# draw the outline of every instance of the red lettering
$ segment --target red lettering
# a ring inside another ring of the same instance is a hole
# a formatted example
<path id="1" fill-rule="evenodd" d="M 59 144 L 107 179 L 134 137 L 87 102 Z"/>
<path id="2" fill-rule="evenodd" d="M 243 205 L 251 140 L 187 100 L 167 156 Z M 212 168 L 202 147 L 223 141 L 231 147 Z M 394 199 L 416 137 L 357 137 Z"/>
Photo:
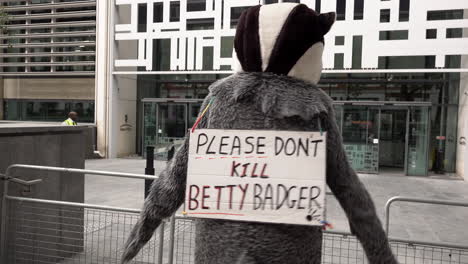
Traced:
<path id="1" fill-rule="evenodd" d="M 237 186 L 235 185 L 227 185 L 226 187 L 230 189 L 229 200 L 229 209 L 232 209 L 232 202 L 233 192 L 233 188 Z"/>
<path id="2" fill-rule="evenodd" d="M 249 184 L 245 184 L 245 186 L 243 189 L 242 185 L 239 185 L 239 187 L 243 193 L 242 196 L 240 204 L 239 210 L 242 210 L 244 202 L 244 201 L 246 194 Z"/>
<path id="3" fill-rule="evenodd" d="M 214 188 L 218 190 L 217 201 L 217 207 L 218 211 L 220 209 L 221 193 L 222 189 L 226 187 L 224 186 L 215 186 Z"/>
<path id="4" fill-rule="evenodd" d="M 205 190 L 211 187 L 207 186 L 203 186 L 202 191 L 202 199 L 201 206 L 202 204 L 202 209 L 210 209 L 209 207 L 204 205 L 205 199 L 206 198 L 210 198 L 210 196 L 209 195 L 205 195 Z"/>
<path id="5" fill-rule="evenodd" d="M 197 209 L 199 204 L 196 198 L 198 198 L 197 197 L 199 193 L 199 187 L 195 185 L 191 185 L 189 189 L 189 210 L 195 210 Z M 196 190 L 196 192 L 195 197 L 192 197 L 192 189 L 195 188 Z M 192 202 L 195 202 L 195 206 L 193 208 L 192 206 Z"/>
<path id="6" fill-rule="evenodd" d="M 241 166 L 243 166 L 244 167 L 243 172 L 241 176 L 242 177 L 246 177 L 247 175 L 247 169 L 250 164 L 251 163 L 247 163 Z"/>

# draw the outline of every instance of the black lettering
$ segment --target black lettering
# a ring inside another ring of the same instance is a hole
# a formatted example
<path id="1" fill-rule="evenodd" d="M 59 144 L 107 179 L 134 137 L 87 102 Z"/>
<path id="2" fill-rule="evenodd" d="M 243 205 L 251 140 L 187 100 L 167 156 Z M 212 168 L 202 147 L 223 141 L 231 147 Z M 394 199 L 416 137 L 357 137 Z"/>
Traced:
<path id="1" fill-rule="evenodd" d="M 216 152 L 212 151 L 210 151 L 212 144 L 214 141 L 216 137 L 217 136 L 213 136 L 209 144 L 207 149 L 206 154 L 216 154 Z"/>
<path id="2" fill-rule="evenodd" d="M 237 163 L 234 161 L 233 160 L 231 172 L 231 177 L 235 177 L 234 176 L 235 173 L 235 176 L 239 176 L 238 172 L 237 171 L 237 166 L 238 168 L 241 164 L 242 163 Z"/>
<path id="3" fill-rule="evenodd" d="M 231 151 L 230 155 L 233 155 L 234 151 L 234 149 L 237 149 L 238 152 L 237 155 L 240 155 L 241 151 L 241 147 L 240 138 L 237 136 L 235 136 L 233 140 L 232 148 Z"/>
<path id="4" fill-rule="evenodd" d="M 284 146 L 284 142 L 282 138 L 278 137 L 275 137 L 275 155 L 278 156 L 281 152 Z M 281 145 L 278 150 L 278 143 L 281 143 Z"/>
<path id="5" fill-rule="evenodd" d="M 274 209 L 273 200 L 273 189 L 271 184 L 267 184 L 265 191 L 265 195 L 264 199 L 263 208 L 262 208 L 264 211 L 267 200 L 270 200 L 270 205 L 272 210 Z"/>
<path id="6" fill-rule="evenodd" d="M 265 173 L 267 166 L 267 164 L 265 163 L 262 170 L 260 177 L 261 178 L 269 178 L 269 175 L 266 175 Z"/>
<path id="7" fill-rule="evenodd" d="M 288 198 L 288 191 L 286 187 L 282 184 L 278 184 L 277 187 L 277 193 L 276 206 L 276 210 L 280 209 L 283 205 L 284 203 Z M 284 197 L 283 198 L 280 203 L 280 201 L 281 193 L 280 188 L 282 189 L 284 193 Z"/>
<path id="8" fill-rule="evenodd" d="M 288 198 L 287 202 L 288 201 L 287 203 L 289 208 L 294 208 L 295 204 L 296 204 L 296 200 L 289 200 Z M 291 186 L 288 190 L 288 196 L 291 197 L 291 192 L 292 190 L 298 188 L 295 186 Z"/>
<path id="9" fill-rule="evenodd" d="M 295 139 L 289 138 L 288 138 L 285 144 L 285 154 L 288 156 L 292 156 L 296 151 L 296 144 L 294 140 Z M 292 145 L 290 143 L 292 142 L 293 147 L 291 152 L 288 152 L 288 146 Z"/>
<path id="10" fill-rule="evenodd" d="M 298 207 L 296 208 L 300 209 L 304 209 L 306 208 L 301 206 L 301 201 L 306 199 L 307 198 L 301 195 L 303 195 L 303 191 L 309 188 L 310 187 L 301 187 L 299 193 Z"/>
<path id="11" fill-rule="evenodd" d="M 319 197 L 321 193 L 321 191 L 320 187 L 316 186 L 314 186 L 310 188 L 309 195 L 309 208 L 312 208 L 312 204 L 313 202 L 315 203 L 317 207 L 321 208 L 320 204 L 315 200 L 315 199 Z M 316 194 L 314 194 L 314 190 L 316 190 Z"/>
<path id="12" fill-rule="evenodd" d="M 224 139 L 229 139 L 229 136 L 225 136 L 221 137 L 219 149 L 219 154 L 226 155 L 229 153 L 223 151 L 223 147 L 229 145 L 226 143 L 224 143 Z"/>
<path id="13" fill-rule="evenodd" d="M 204 133 L 200 133 L 198 137 L 197 144 L 197 149 L 196 153 L 198 154 L 199 153 L 199 149 L 200 147 L 205 145 L 208 141 L 208 136 Z M 203 136 L 205 140 L 202 144 L 200 141 Z"/>
<path id="14" fill-rule="evenodd" d="M 261 185 L 259 184 L 255 184 L 254 187 L 254 197 L 253 206 L 253 210 L 258 210 L 261 206 L 262 208 L 263 200 L 260 196 L 262 192 L 263 189 Z"/>
<path id="15" fill-rule="evenodd" d="M 304 142 L 302 138 L 299 138 L 298 144 L 298 148 L 297 155 L 298 157 L 300 154 L 300 150 L 302 149 L 305 155 L 308 156 L 309 156 L 309 142 L 306 138 L 305 142 L 305 146 L 304 143 Z"/>
<path id="16" fill-rule="evenodd" d="M 245 154 L 249 154 L 253 153 L 255 149 L 254 144 L 254 143 L 250 141 L 254 139 L 254 137 L 250 136 L 248 137 L 245 139 L 246 143 L 250 146 L 250 150 L 245 152 Z"/>
<path id="17" fill-rule="evenodd" d="M 258 137 L 257 140 L 257 152 L 255 153 L 260 154 L 264 154 L 266 153 L 262 150 L 260 150 L 260 148 L 264 148 L 265 147 L 265 143 L 261 143 L 260 141 L 262 141 L 266 139 L 265 137 Z"/>
<path id="18" fill-rule="evenodd" d="M 311 140 L 312 143 L 315 143 L 314 152 L 314 157 L 316 157 L 317 153 L 318 142 L 319 143 L 324 141 L 322 140 Z"/>
<path id="19" fill-rule="evenodd" d="M 258 176 L 259 175 L 255 174 L 257 167 L 257 165 L 259 164 L 255 163 L 253 168 L 251 172 L 251 178 L 257 178 Z"/>

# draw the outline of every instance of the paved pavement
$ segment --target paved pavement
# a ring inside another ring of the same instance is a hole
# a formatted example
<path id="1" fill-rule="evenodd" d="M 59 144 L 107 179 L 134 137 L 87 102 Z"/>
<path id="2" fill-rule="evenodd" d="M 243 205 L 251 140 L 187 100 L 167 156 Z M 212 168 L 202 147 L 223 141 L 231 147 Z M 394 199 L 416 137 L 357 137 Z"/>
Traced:
<path id="1" fill-rule="evenodd" d="M 401 203 L 392 207 L 391 215 L 390 236 L 400 238 L 424 241 L 466 244 L 468 240 L 468 208 Z M 441 179 L 387 175 L 359 175 L 361 179 L 373 198 L 381 220 L 383 221 L 385 202 L 393 196 L 407 196 L 423 198 L 452 200 L 468 202 L 468 182 L 455 179 Z M 141 208 L 143 201 L 144 184 L 143 180 L 136 180 L 117 178 L 101 177 L 86 175 L 86 183 L 85 198 L 87 203 L 132 208 Z M 90 169 L 136 173 L 144 173 L 145 161 L 139 158 L 129 159 L 88 160 L 85 168 Z M 349 230 L 346 218 L 334 197 L 330 196 L 327 201 L 327 216 L 337 231 L 345 231 Z M 164 162 L 157 161 L 156 166 L 158 172 L 163 168 Z"/>

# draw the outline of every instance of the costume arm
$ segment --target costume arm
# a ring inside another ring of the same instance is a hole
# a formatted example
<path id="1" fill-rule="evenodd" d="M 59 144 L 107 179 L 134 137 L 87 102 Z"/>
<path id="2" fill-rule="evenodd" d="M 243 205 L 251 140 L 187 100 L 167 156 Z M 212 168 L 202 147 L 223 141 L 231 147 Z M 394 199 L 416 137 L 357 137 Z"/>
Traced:
<path id="1" fill-rule="evenodd" d="M 350 222 L 351 230 L 357 237 L 361 243 L 366 253 L 369 263 L 376 264 L 392 264 L 397 262 L 392 252 L 381 224 L 376 213 L 375 207 L 369 194 L 348 162 L 343 148 L 341 136 L 338 131 L 333 110 L 331 110 L 327 122 L 329 124 L 327 138 L 327 183 L 344 210 Z"/>
<path id="2" fill-rule="evenodd" d="M 151 186 L 149 194 L 145 201 L 140 218 L 132 230 L 127 240 L 124 252 L 122 256 L 122 263 L 127 263 L 135 257 L 141 249 L 151 238 L 154 232 L 161 223 L 162 219 L 172 216 L 175 212 L 183 203 L 185 195 L 188 156 L 189 140 L 189 133 L 185 138 L 182 146 L 177 152 L 172 160 L 167 164 L 166 168 L 153 183 Z M 204 117 L 198 127 L 201 128 L 206 126 L 206 117 Z M 205 100 L 202 109 L 206 108 L 207 100 Z"/>

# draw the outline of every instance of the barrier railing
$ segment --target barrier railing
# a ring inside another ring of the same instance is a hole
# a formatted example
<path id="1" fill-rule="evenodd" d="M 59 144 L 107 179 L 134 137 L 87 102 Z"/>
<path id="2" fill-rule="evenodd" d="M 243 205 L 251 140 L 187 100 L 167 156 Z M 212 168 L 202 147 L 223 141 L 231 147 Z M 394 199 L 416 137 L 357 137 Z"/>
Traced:
<path id="1" fill-rule="evenodd" d="M 423 204 L 439 205 L 443 205 L 461 207 L 467 207 L 468 209 L 468 202 L 453 201 L 433 199 L 429 199 L 410 197 L 398 196 L 390 198 L 386 203 L 385 208 L 385 231 L 388 237 L 389 236 L 390 218 L 390 211 L 391 205 L 397 202 L 403 202 Z M 465 245 L 461 247 L 468 246 L 468 245 Z"/>
<path id="2" fill-rule="evenodd" d="M 125 240 L 139 216 L 140 210 L 81 203 L 66 202 L 4 195 L 2 202 L 2 241 L 1 250 L 3 263 L 119 263 Z M 135 259 L 136 263 L 195 263 L 195 225 L 193 220 L 185 217 L 173 216 L 167 229 L 167 222 L 162 224 L 153 238 Z M 451 244 L 409 240 L 389 237 L 392 248 L 400 263 L 423 264 L 440 264 L 451 263 L 468 264 L 468 246 Z M 322 264 L 346 263 L 368 263 L 359 241 L 350 233 L 335 231 L 326 231 L 323 236 L 322 247 Z M 138 179 L 156 179 L 157 177 L 145 175 L 51 167 L 20 165 L 13 165 L 6 171 L 6 176 L 13 180 L 12 171 L 15 167 L 37 170 L 90 174 L 106 177 L 122 177 Z M 403 197 L 395 197 L 387 201 L 385 226 L 388 234 L 390 205 L 397 201 L 419 202 L 432 204 L 432 200 Z M 436 200 L 438 204 L 465 206 L 465 203 Z M 34 185 L 41 182 L 35 180 Z"/>

